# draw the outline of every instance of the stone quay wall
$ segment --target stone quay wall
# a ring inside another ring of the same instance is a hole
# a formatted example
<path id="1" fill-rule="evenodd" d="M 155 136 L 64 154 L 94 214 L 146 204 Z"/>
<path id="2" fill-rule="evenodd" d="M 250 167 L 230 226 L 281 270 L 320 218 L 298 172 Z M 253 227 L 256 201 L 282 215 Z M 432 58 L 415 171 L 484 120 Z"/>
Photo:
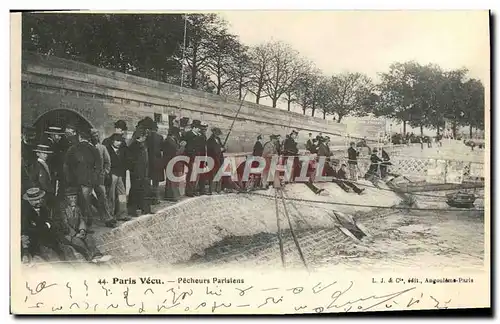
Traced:
<path id="1" fill-rule="evenodd" d="M 116 120 L 125 119 L 131 131 L 139 120 L 147 116 L 159 121 L 159 133 L 165 136 L 168 126 L 168 115 L 172 114 L 181 117 L 188 117 L 206 122 L 211 127 L 220 127 L 225 136 L 230 128 L 240 106 L 240 101 L 234 98 L 217 95 L 104 69 L 74 61 L 24 52 L 22 58 L 22 125 L 32 125 L 44 114 L 53 110 L 72 111 L 77 113 L 93 126 L 102 132 L 103 137 L 111 134 L 114 129 L 113 125 Z M 244 101 L 228 140 L 228 152 L 251 152 L 257 136 L 261 134 L 267 139 L 270 134 L 281 134 L 283 138 L 294 129 L 299 130 L 299 147 L 303 148 L 310 131 L 315 135 L 320 132 L 332 138 L 332 145 L 344 145 L 346 126 L 335 122 Z"/>

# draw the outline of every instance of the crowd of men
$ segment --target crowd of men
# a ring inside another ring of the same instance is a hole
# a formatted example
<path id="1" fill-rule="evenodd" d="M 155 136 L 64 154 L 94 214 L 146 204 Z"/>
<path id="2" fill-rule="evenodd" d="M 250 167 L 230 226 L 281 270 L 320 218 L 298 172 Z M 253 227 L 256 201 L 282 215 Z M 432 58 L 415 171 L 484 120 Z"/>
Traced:
<path id="1" fill-rule="evenodd" d="M 100 134 L 96 129 L 78 128 L 73 125 L 49 126 L 41 137 L 32 126 L 24 128 L 22 139 L 22 179 L 21 186 L 22 206 L 21 210 L 22 258 L 28 262 L 34 258 L 66 260 L 81 259 L 91 262 L 104 262 L 110 259 L 99 251 L 92 236 L 97 219 L 110 228 L 117 226 L 118 221 L 126 221 L 138 216 L 138 210 L 143 214 L 151 214 L 151 206 L 160 203 L 160 199 L 176 201 L 180 198 L 180 183 L 166 176 L 166 169 L 172 159 L 179 156 L 187 156 L 188 164 L 180 161 L 173 165 L 173 174 L 177 177 L 182 177 L 187 169 L 184 192 L 187 197 L 231 191 L 247 190 L 251 185 L 252 189 L 266 189 L 276 181 L 276 177 L 269 180 L 270 162 L 266 164 L 262 173 L 251 175 L 251 181 L 243 179 L 245 160 L 237 169 L 238 181 L 229 176 L 216 179 L 216 175 L 224 163 L 225 142 L 221 139 L 222 131 L 215 127 L 211 129 L 211 135 L 207 136 L 208 125 L 198 120 L 171 118 L 166 138 L 159 134 L 157 123 L 147 116 L 138 122 L 129 141 L 125 135 L 128 129 L 126 122 L 120 119 L 114 124 L 115 130 L 111 136 L 101 141 Z M 358 151 L 354 142 L 348 150 L 348 167 L 332 157 L 329 145 L 330 137 L 320 134 L 313 139 L 310 133 L 306 146 L 306 151 L 319 157 L 326 157 L 327 164 L 323 175 L 329 176 L 344 190 L 361 194 L 363 190 L 356 186 Z M 297 143 L 298 132 L 294 131 L 281 141 L 281 135 L 271 135 L 266 142 L 259 134 L 251 156 L 264 158 L 268 162 L 275 156 L 283 156 L 283 164 L 291 158 L 293 167 L 291 182 L 300 175 L 299 151 Z M 388 156 L 379 159 L 375 148 L 371 157 L 372 165 L 366 177 L 375 176 L 381 172 L 386 172 Z M 214 167 L 208 172 L 191 177 L 198 156 L 210 156 L 214 162 Z M 310 178 L 309 187 L 317 193 L 321 191 L 314 186 L 314 163 L 310 163 L 308 173 Z M 128 170 L 130 179 L 130 189 L 127 197 L 126 184 L 126 174 Z M 160 192 L 159 185 L 165 181 L 164 193 Z"/>

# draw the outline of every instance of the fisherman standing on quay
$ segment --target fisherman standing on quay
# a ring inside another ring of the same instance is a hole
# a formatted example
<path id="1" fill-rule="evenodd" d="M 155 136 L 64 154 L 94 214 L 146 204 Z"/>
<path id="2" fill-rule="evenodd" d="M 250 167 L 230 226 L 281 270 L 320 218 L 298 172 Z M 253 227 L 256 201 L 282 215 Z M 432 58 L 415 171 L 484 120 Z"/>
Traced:
<path id="1" fill-rule="evenodd" d="M 186 177 L 186 196 L 193 197 L 199 195 L 197 189 L 198 185 L 198 181 L 199 175 L 196 175 L 195 179 L 191 179 L 195 161 L 196 156 L 204 155 L 205 140 L 200 131 L 201 127 L 201 122 L 198 120 L 193 120 L 191 124 L 191 130 L 185 133 L 183 139 L 186 143 L 185 150 L 185 154 L 189 157 L 188 170 Z"/>
<path id="2" fill-rule="evenodd" d="M 285 139 L 284 145 L 284 156 L 287 157 L 284 163 L 288 164 L 287 163 L 290 158 L 292 161 L 292 175 L 291 182 L 294 182 L 295 178 L 300 176 L 300 163 L 298 157 L 299 149 L 298 151 L 296 139 L 299 133 L 294 129 L 291 134 Z"/>

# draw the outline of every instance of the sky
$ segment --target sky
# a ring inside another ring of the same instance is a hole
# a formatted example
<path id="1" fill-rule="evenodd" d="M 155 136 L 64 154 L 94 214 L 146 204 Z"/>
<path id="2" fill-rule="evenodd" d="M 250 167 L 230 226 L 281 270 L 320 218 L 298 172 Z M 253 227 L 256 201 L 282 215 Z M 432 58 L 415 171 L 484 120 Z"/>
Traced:
<path id="1" fill-rule="evenodd" d="M 422 64 L 434 63 L 447 70 L 465 67 L 469 70 L 469 77 L 480 79 L 485 85 L 489 84 L 489 24 L 487 11 L 227 11 L 219 13 L 230 23 L 230 30 L 239 36 L 241 41 L 247 45 L 254 45 L 271 40 L 279 40 L 290 44 L 304 56 L 310 59 L 327 75 L 347 71 L 364 73 L 376 81 L 378 72 L 387 72 L 391 63 L 414 60 Z M 282 103 L 279 108 L 285 108 L 286 104 Z"/>

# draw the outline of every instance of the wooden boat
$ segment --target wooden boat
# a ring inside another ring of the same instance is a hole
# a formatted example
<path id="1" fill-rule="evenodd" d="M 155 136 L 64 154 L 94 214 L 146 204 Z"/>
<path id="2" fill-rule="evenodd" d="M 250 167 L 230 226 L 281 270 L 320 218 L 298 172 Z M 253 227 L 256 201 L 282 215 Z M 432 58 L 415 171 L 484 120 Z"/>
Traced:
<path id="1" fill-rule="evenodd" d="M 451 193 L 446 195 L 447 200 L 447 204 L 452 207 L 461 208 L 473 208 L 476 197 L 474 193 L 462 192 L 458 191 L 460 192 Z"/>

